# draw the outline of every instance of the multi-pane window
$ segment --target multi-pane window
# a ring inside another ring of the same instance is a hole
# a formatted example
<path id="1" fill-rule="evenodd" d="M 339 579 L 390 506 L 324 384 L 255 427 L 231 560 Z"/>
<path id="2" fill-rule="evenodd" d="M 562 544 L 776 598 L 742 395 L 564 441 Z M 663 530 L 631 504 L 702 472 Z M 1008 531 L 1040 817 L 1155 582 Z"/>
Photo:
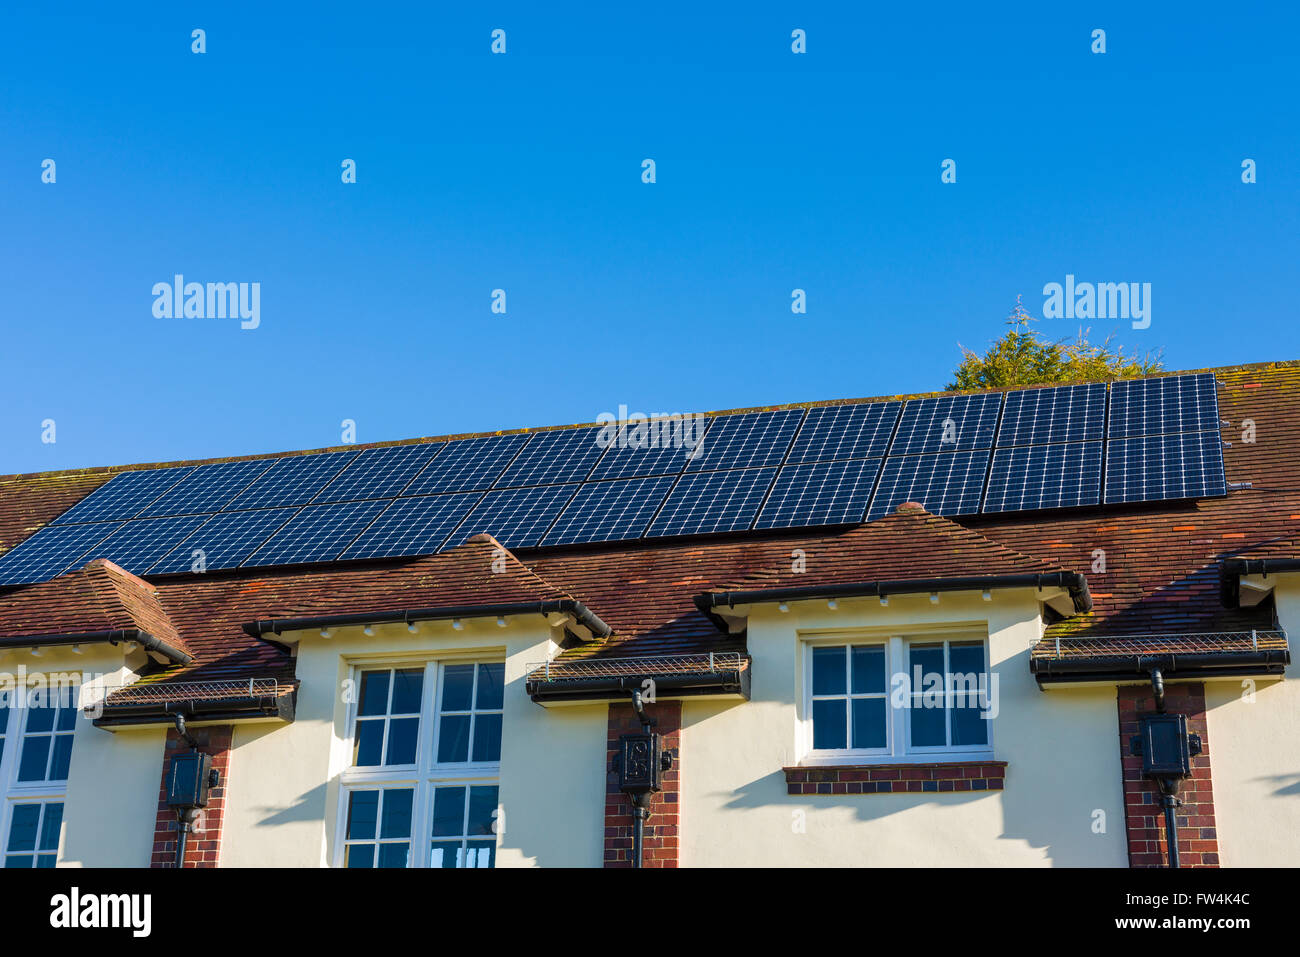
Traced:
<path id="1" fill-rule="evenodd" d="M 351 765 L 343 774 L 340 865 L 347 867 L 493 867 L 497 842 L 498 786 L 504 700 L 504 664 L 500 662 L 440 662 L 414 666 L 364 667 L 358 673 L 359 693 L 352 722 Z"/>
<path id="2" fill-rule="evenodd" d="M 941 753 L 973 753 L 990 751 L 990 688 L 984 640 L 913 639 L 893 638 L 842 644 L 810 644 L 807 649 L 806 715 L 809 734 L 809 756 L 814 759 L 844 756 L 876 760 Z"/>
<path id="3" fill-rule="evenodd" d="M 77 713 L 74 690 L 68 688 L 0 692 L 0 849 L 5 867 L 52 867 L 56 864 Z"/>
<path id="4" fill-rule="evenodd" d="M 47 801 L 43 802 L 15 803 L 11 805 L 8 840 L 5 845 L 4 864 L 5 868 L 52 868 L 56 865 L 63 810 L 63 801 Z"/>

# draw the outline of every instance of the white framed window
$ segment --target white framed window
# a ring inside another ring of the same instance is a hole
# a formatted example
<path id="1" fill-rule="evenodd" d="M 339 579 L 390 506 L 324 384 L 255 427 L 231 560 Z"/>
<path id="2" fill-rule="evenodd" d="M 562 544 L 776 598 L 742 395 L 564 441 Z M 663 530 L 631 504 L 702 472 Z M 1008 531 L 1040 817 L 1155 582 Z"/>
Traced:
<path id="1" fill-rule="evenodd" d="M 979 759 L 992 756 L 992 705 L 997 683 L 990 681 L 986 641 L 979 637 L 939 635 L 828 638 L 805 641 L 801 750 L 807 763 L 881 763 Z"/>
<path id="2" fill-rule="evenodd" d="M 504 662 L 488 660 L 446 660 L 416 663 L 359 665 L 353 670 L 358 694 L 349 716 L 350 764 L 342 775 L 337 866 L 353 868 L 388 867 L 492 867 L 495 863 L 499 794 L 498 786 L 504 702 Z"/>
<path id="3" fill-rule="evenodd" d="M 55 687 L 0 692 L 0 855 L 6 868 L 50 868 L 56 866 L 77 713 L 75 688 Z"/>

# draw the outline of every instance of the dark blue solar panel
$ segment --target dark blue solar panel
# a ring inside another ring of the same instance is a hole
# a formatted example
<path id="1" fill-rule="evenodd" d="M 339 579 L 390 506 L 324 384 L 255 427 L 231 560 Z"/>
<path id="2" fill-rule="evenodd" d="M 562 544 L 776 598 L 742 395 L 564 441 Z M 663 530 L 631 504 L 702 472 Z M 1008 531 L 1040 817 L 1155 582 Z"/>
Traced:
<path id="1" fill-rule="evenodd" d="M 504 548 L 523 548 L 537 545 L 572 497 L 579 486 L 575 484 L 503 489 L 489 492 L 464 521 L 449 544 L 459 544 L 476 534 L 485 533 L 492 535 Z"/>
<path id="2" fill-rule="evenodd" d="M 208 520 L 208 515 L 191 515 L 189 516 L 153 518 L 133 521 L 126 524 L 119 531 L 90 548 L 83 557 L 84 561 L 100 558 L 107 559 L 133 574 L 142 575 L 198 527 Z"/>
<path id="3" fill-rule="evenodd" d="M 931 514 L 942 515 L 974 514 L 978 512 L 989 458 L 989 450 L 969 450 L 957 452 L 910 456 L 887 459 L 868 514 L 868 520 L 875 520 L 891 513 L 900 504 L 911 501 L 920 502 Z"/>
<path id="4" fill-rule="evenodd" d="M 361 454 L 312 500 L 317 503 L 392 497 L 400 495 L 416 474 L 433 460 L 443 447 L 443 443 L 424 443 L 420 444 L 366 449 Z"/>
<path id="5" fill-rule="evenodd" d="M 674 476 L 652 477 L 585 483 L 566 508 L 543 542 L 547 545 L 634 539 L 641 536 L 673 486 Z"/>
<path id="6" fill-rule="evenodd" d="M 1109 441 L 1107 451 L 1105 486 L 1105 503 L 1149 501 L 1223 495 L 1227 492 L 1220 433 L 1216 430 L 1212 432 L 1171 434 Z"/>
<path id="7" fill-rule="evenodd" d="M 891 445 L 890 456 L 936 453 L 988 448 L 992 446 L 1002 394 L 997 392 L 973 395 L 957 395 L 909 400 L 902 411 L 896 435 Z"/>
<path id="8" fill-rule="evenodd" d="M 101 522 L 132 518 L 193 471 L 193 466 L 121 472 L 51 523 L 58 525 L 87 522 Z"/>
<path id="9" fill-rule="evenodd" d="M 753 528 L 783 528 L 863 522 L 875 480 L 881 466 L 881 459 L 858 459 L 853 461 L 788 465 L 782 468 Z"/>
<path id="10" fill-rule="evenodd" d="M 527 434 L 514 434 L 464 439 L 449 442 L 441 453 L 412 481 L 403 494 L 413 496 L 452 492 L 483 490 L 490 488 L 531 436 Z"/>
<path id="11" fill-rule="evenodd" d="M 1068 443 L 1103 439 L 1105 430 L 1106 388 L 1104 382 L 1047 388 L 1019 390 L 1007 393 L 996 443 L 998 447 Z"/>
<path id="12" fill-rule="evenodd" d="M 1217 431 L 1220 427 L 1218 415 L 1216 382 L 1212 373 L 1117 381 L 1111 383 L 1111 398 L 1108 437 L 1115 438 L 1190 432 Z"/>
<path id="13" fill-rule="evenodd" d="M 546 431 L 535 433 L 496 484 L 497 488 L 557 484 L 585 480 L 605 450 L 600 440 L 603 430 L 596 428 L 582 428 Z"/>
<path id="14" fill-rule="evenodd" d="M 244 567 L 333 561 L 356 539 L 389 503 L 381 500 L 306 506 L 279 531 L 242 563 Z"/>
<path id="15" fill-rule="evenodd" d="M 288 508 L 221 513 L 213 516 L 196 531 L 149 569 L 149 574 L 159 574 L 236 568 L 299 510 L 295 507 Z"/>
<path id="16" fill-rule="evenodd" d="M 1102 441 L 1092 441 L 1059 445 L 1023 446 L 995 451 L 982 511 L 987 513 L 1095 505 L 1100 502 L 1102 474 Z"/>
<path id="17" fill-rule="evenodd" d="M 680 478 L 648 532 L 647 537 L 702 534 L 749 529 L 778 470 L 774 468 L 685 473 Z"/>
<path id="18" fill-rule="evenodd" d="M 900 401 L 885 402 L 813 408 L 809 410 L 786 460 L 787 464 L 884 457 L 902 406 Z"/>
<path id="19" fill-rule="evenodd" d="M 711 421 L 704 438 L 691 458 L 688 471 L 703 471 L 779 465 L 783 462 L 797 432 L 804 412 L 801 408 L 767 412 L 747 413 L 719 416 Z"/>
<path id="20" fill-rule="evenodd" d="M 215 512 L 220 509 L 272 466 L 274 460 L 264 459 L 198 466 L 176 485 L 141 511 L 138 517 L 147 517 Z"/>
<path id="21" fill-rule="evenodd" d="M 225 505 L 225 510 L 261 509 L 306 504 L 349 463 L 360 454 L 354 450 L 306 455 L 284 457 L 276 460 L 274 465 L 243 492 Z"/>
<path id="22" fill-rule="evenodd" d="M 485 493 L 477 491 L 398 499 L 391 504 L 342 555 L 343 560 L 376 557 L 394 557 L 429 554 L 439 551 L 451 534 Z"/>
<path id="23" fill-rule="evenodd" d="M 655 420 L 644 424 L 644 431 L 634 424 L 610 445 L 591 476 L 592 480 L 678 474 L 685 468 L 693 451 L 705 440 L 709 420 L 703 416 L 686 415 L 673 419 Z"/>
<path id="24" fill-rule="evenodd" d="M 107 523 L 44 527 L 0 557 L 0 585 L 22 584 L 49 580 L 74 567 L 79 567 L 79 560 L 95 545 L 121 528 L 121 523 Z"/>

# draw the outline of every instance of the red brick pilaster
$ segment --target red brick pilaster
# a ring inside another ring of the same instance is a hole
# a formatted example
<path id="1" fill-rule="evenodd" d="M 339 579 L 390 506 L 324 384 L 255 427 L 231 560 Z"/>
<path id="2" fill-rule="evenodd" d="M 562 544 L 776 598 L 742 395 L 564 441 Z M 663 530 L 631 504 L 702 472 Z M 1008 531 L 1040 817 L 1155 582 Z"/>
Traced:
<path id="1" fill-rule="evenodd" d="M 673 766 L 663 776 L 663 790 L 652 797 L 649 817 L 644 830 L 643 867 L 677 867 L 679 854 L 679 803 L 681 702 L 665 702 L 647 706 L 647 712 L 659 721 L 653 729 L 661 735 L 661 748 L 673 754 Z M 607 778 L 604 823 L 604 867 L 630 867 L 632 863 L 633 829 L 633 811 L 630 799 L 618 790 L 618 774 L 609 770 L 617 753 L 620 734 L 642 730 L 631 704 L 610 704 L 609 709 L 606 762 Z"/>
<path id="2" fill-rule="evenodd" d="M 1176 810 L 1180 867 L 1218 867 L 1219 859 L 1211 775 L 1210 744 L 1207 734 L 1203 683 L 1166 685 L 1165 698 L 1167 711 L 1186 715 L 1188 731 L 1201 737 L 1202 753 L 1192 758 L 1192 774 L 1182 784 L 1178 796 L 1183 805 Z M 1138 715 L 1155 711 L 1154 695 L 1149 685 L 1119 687 L 1117 696 L 1129 862 L 1131 867 L 1162 867 L 1168 864 L 1163 810 L 1155 783 L 1141 776 L 1142 758 L 1130 754 L 1130 739 L 1139 733 Z"/>
<path id="3" fill-rule="evenodd" d="M 233 725 L 189 729 L 189 733 L 198 741 L 199 750 L 212 756 L 212 767 L 220 772 L 219 786 L 210 790 L 208 807 L 202 810 L 188 838 L 183 866 L 213 868 L 218 865 L 228 768 L 228 760 L 233 734 Z M 173 755 L 189 750 L 189 746 L 182 741 L 175 729 L 170 729 L 167 734 L 151 864 L 153 868 L 174 867 L 178 835 L 178 824 L 174 810 L 166 805 L 166 790 L 169 771 Z"/>

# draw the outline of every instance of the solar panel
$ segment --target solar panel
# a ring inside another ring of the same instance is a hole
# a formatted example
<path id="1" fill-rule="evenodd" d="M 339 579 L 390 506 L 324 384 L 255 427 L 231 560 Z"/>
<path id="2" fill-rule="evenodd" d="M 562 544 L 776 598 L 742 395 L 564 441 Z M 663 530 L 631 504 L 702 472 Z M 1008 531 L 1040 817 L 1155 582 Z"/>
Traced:
<path id="1" fill-rule="evenodd" d="M 1104 437 L 1106 408 L 1106 387 L 1104 383 L 1091 383 L 1048 388 L 1029 389 L 1007 392 L 996 444 L 1000 447 L 1065 443 L 1099 440 Z"/>
<path id="2" fill-rule="evenodd" d="M 492 535 L 505 548 L 533 547 L 539 542 L 570 500 L 579 486 L 574 484 L 502 489 L 489 492 L 462 523 L 449 545 L 459 544 L 476 534 L 485 533 Z"/>
<path id="3" fill-rule="evenodd" d="M 692 472 L 725 469 L 730 470 L 753 467 L 775 466 L 783 462 L 795 436 L 804 413 L 801 408 L 767 412 L 745 413 L 715 417 L 710 423 L 704 439 L 693 455 L 687 469 Z"/>
<path id="4" fill-rule="evenodd" d="M 706 440 L 708 420 L 688 415 L 673 419 L 660 419 L 646 423 L 644 434 L 639 434 L 635 426 L 627 431 L 622 440 L 610 445 L 591 475 L 592 480 L 678 474 L 686 467 L 695 448 Z"/>
<path id="5" fill-rule="evenodd" d="M 786 460 L 787 464 L 793 464 L 863 458 L 880 458 L 884 456 L 902 408 L 901 401 L 883 402 L 813 408 L 809 410 Z"/>
<path id="6" fill-rule="evenodd" d="M 496 488 L 559 484 L 585 480 L 605 450 L 599 440 L 603 431 L 599 427 L 555 430 L 535 433 L 509 467 L 495 483 Z"/>
<path id="7" fill-rule="evenodd" d="M 139 517 L 147 517 L 191 514 L 217 511 L 242 491 L 273 464 L 273 459 L 256 460 L 211 464 L 197 467 L 167 492 L 140 511 Z"/>
<path id="8" fill-rule="evenodd" d="M 298 564 L 334 560 L 356 539 L 386 506 L 387 501 L 365 501 L 307 506 L 242 563 L 242 567 Z"/>
<path id="9" fill-rule="evenodd" d="M 484 490 L 490 488 L 531 436 L 527 434 L 516 434 L 489 436 L 451 441 L 429 466 L 419 473 L 403 493 L 406 497 L 450 492 Z"/>
<path id="10" fill-rule="evenodd" d="M 481 491 L 396 499 L 340 557 L 344 559 L 410 556 L 438 552 L 450 535 L 484 495 Z"/>
<path id="11" fill-rule="evenodd" d="M 360 453 L 354 451 L 335 452 L 283 457 L 239 495 L 225 505 L 224 510 L 261 509 L 306 504 L 349 463 Z"/>
<path id="12" fill-rule="evenodd" d="M 1213 373 L 1204 373 L 1146 379 L 1122 380 L 1111 383 L 1111 402 L 1108 437 L 1115 438 L 1190 432 L 1217 431 L 1220 427 L 1217 404 L 1217 387 Z"/>
<path id="13" fill-rule="evenodd" d="M 202 553 L 201 570 L 212 570 L 237 567 L 298 511 L 296 507 L 221 513 L 215 515 L 148 570 L 149 575 L 196 571 L 196 550 Z"/>
<path id="14" fill-rule="evenodd" d="M 208 520 L 208 515 L 191 515 L 144 519 L 127 523 L 117 532 L 89 548 L 78 563 L 98 558 L 107 559 L 133 574 L 142 575 L 198 527 Z"/>
<path id="15" fill-rule="evenodd" d="M 58 525 L 75 523 L 111 521 L 132 518 L 194 470 L 192 466 L 131 471 L 119 473 L 51 523 Z"/>
<path id="16" fill-rule="evenodd" d="M 363 450 L 358 457 L 312 500 L 316 503 L 381 498 L 391 498 L 400 494 L 410 482 L 443 448 L 444 443 L 423 443 Z"/>
<path id="17" fill-rule="evenodd" d="M 769 468 L 690 473 L 681 476 L 646 535 L 652 537 L 701 534 L 749 529 L 778 470 Z"/>
<path id="18" fill-rule="evenodd" d="M 879 484 L 868 513 L 868 521 L 890 514 L 900 504 L 911 501 L 919 502 L 930 512 L 937 515 L 973 514 L 978 512 L 990 452 L 986 450 L 969 450 L 956 452 L 898 457 L 886 459 Z"/>
<path id="19" fill-rule="evenodd" d="M 121 527 L 120 522 L 51 526 L 44 527 L 0 557 L 0 585 L 22 584 L 49 580 L 70 569 L 87 551 Z"/>
<path id="20" fill-rule="evenodd" d="M 1017 447 L 995 451 L 982 510 L 986 513 L 1094 505 L 1100 503 L 1102 472 L 1102 441 L 1091 441 L 1066 444 Z"/>
<path id="21" fill-rule="evenodd" d="M 785 528 L 863 522 L 876 477 L 881 467 L 881 459 L 858 460 L 841 462 L 788 465 L 782 468 L 753 528 Z"/>
<path id="22" fill-rule="evenodd" d="M 1222 455 L 1222 441 L 1218 430 L 1212 432 L 1184 433 L 1116 440 L 1108 442 L 1105 482 L 1105 503 L 1114 503 L 1163 500 L 1225 495 L 1227 491 Z"/>
<path id="23" fill-rule="evenodd" d="M 625 540 L 641 537 L 675 482 L 673 475 L 584 483 L 544 540 L 546 545 Z"/>
<path id="24" fill-rule="evenodd" d="M 904 406 L 889 454 L 895 456 L 991 448 L 1002 398 L 1001 392 L 971 395 L 956 395 L 910 400 Z"/>

